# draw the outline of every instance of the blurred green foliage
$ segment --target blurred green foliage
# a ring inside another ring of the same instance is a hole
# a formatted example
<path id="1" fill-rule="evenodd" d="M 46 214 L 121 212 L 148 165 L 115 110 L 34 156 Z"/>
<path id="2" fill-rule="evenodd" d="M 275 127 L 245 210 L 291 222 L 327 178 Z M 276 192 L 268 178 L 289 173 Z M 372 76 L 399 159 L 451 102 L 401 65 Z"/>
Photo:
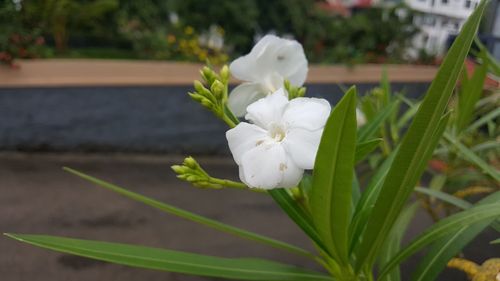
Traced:
<path id="1" fill-rule="evenodd" d="M 310 61 L 326 63 L 392 62 L 404 61 L 404 51 L 417 28 L 412 23 L 412 12 L 403 6 L 353 10 L 351 16 L 343 16 L 321 8 L 322 1 L 314 0 L 241 0 L 237 1 L 227 0 L 200 1 L 194 0 L 24 0 L 19 2 L 17 10 L 12 0 L 1 0 L 1 9 L 14 9 L 9 16 L 15 15 L 17 24 L 22 30 L 29 31 L 37 30 L 55 50 L 57 56 L 80 56 L 103 57 L 113 49 L 123 58 L 164 59 L 221 62 L 248 52 L 258 37 L 270 32 L 283 36 L 293 37 L 302 43 Z M 201 38 L 216 29 L 223 41 L 223 47 L 206 46 Z M 13 21 L 6 20 L 0 27 L 4 29 Z M 193 28 L 193 34 L 185 34 L 185 28 Z M 103 50 L 103 54 L 99 54 L 97 50 Z M 93 50 L 88 52 L 83 49 Z"/>

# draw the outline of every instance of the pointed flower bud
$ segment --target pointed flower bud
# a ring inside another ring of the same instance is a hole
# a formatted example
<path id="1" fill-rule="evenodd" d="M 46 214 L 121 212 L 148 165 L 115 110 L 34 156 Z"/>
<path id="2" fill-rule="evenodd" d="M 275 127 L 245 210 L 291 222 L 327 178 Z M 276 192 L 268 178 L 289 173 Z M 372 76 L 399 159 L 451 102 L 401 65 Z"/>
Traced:
<path id="1" fill-rule="evenodd" d="M 221 99 L 223 97 L 224 93 L 224 84 L 222 84 L 219 80 L 215 80 L 211 87 L 211 90 L 214 95 L 217 99 Z"/>
<path id="2" fill-rule="evenodd" d="M 229 68 L 227 65 L 224 65 L 221 70 L 220 73 L 221 79 L 223 83 L 228 83 L 230 75 Z"/>

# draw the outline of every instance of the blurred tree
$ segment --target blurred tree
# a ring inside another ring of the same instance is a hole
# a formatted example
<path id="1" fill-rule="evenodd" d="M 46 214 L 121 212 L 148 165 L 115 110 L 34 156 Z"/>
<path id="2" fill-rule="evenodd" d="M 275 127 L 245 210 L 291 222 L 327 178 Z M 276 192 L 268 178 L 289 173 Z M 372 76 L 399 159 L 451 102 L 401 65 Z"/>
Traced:
<path id="1" fill-rule="evenodd" d="M 64 52 L 67 47 L 69 31 L 74 31 L 80 29 L 93 30 L 98 30 L 102 27 L 107 15 L 118 8 L 118 0 L 25 0 L 21 2 L 24 13 L 25 21 L 37 24 L 52 36 L 54 40 L 57 52 Z"/>
<path id="2" fill-rule="evenodd" d="M 327 15 L 316 6 L 318 1 L 312 0 L 276 0 L 272 1 L 262 0 L 256 0 L 259 11 L 258 24 L 258 32 L 265 34 L 269 32 L 274 32 L 281 35 L 291 35 L 303 44 L 309 58 L 314 60 L 318 52 L 323 46 L 322 42 L 327 38 L 328 34 L 325 28 L 333 18 Z"/>
<path id="3" fill-rule="evenodd" d="M 218 0 L 208 1 L 186 0 L 169 0 L 171 6 L 178 15 L 180 20 L 187 25 L 193 26 L 199 32 L 208 30 L 210 26 L 214 24 L 222 27 L 225 31 L 225 35 L 228 43 L 231 44 L 235 53 L 240 54 L 249 50 L 253 44 L 253 40 L 257 26 L 259 12 L 266 12 L 264 11 L 259 11 L 256 1 L 252 0 Z M 274 1 L 268 1 L 271 3 Z"/>
<path id="4" fill-rule="evenodd" d="M 383 62 L 388 59 L 394 61 L 399 61 L 403 59 L 405 51 L 418 29 L 413 23 L 413 14 L 411 10 L 404 5 L 399 5 L 391 8 L 383 8 L 377 7 L 355 11 L 351 17 L 345 18 L 339 16 L 332 19 L 326 28 L 328 36 L 324 43 L 325 47 L 324 51 L 319 56 L 324 57 L 326 61 L 355 63 L 358 62 Z"/>

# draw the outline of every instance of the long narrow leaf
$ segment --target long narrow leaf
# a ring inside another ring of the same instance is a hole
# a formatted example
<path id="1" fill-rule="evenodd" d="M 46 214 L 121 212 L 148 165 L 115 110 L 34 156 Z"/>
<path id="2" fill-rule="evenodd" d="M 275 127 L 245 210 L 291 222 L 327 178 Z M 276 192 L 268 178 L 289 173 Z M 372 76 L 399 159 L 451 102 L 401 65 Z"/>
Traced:
<path id="1" fill-rule="evenodd" d="M 402 240 L 409 224 L 414 216 L 417 209 L 418 205 L 417 203 L 412 203 L 403 210 L 401 214 L 396 221 L 388 239 L 381 252 L 379 263 L 382 267 L 390 261 L 399 251 L 401 246 Z M 399 268 L 394 268 L 391 272 L 386 275 L 387 276 L 380 281 L 400 281 L 401 278 Z"/>
<path id="2" fill-rule="evenodd" d="M 471 227 L 479 223 L 492 220 L 499 216 L 500 216 L 500 203 L 493 203 L 474 207 L 443 219 L 426 230 L 395 256 L 381 271 L 379 276 L 379 280 L 392 270 L 396 266 L 407 258 L 428 245 L 449 234 L 455 233 L 465 226 Z"/>
<path id="3" fill-rule="evenodd" d="M 393 101 L 386 106 L 379 112 L 375 115 L 372 121 L 365 125 L 360 128 L 358 134 L 359 134 L 358 138 L 358 142 L 362 143 L 367 141 L 374 136 L 376 132 L 379 132 L 381 127 L 384 123 L 391 115 L 397 107 L 399 101 Z"/>
<path id="4" fill-rule="evenodd" d="M 351 202 L 356 136 L 356 88 L 351 88 L 333 110 L 326 124 L 317 154 L 313 174 L 313 186 L 310 203 L 312 211 L 313 220 L 322 240 L 329 251 L 340 264 L 348 265 L 348 228 L 352 212 L 352 206 Z"/>
<path id="5" fill-rule="evenodd" d="M 358 143 L 356 146 L 355 159 L 355 163 L 357 163 L 363 160 L 370 153 L 377 148 L 380 143 L 383 140 L 379 138 L 371 140 L 362 143 Z"/>
<path id="6" fill-rule="evenodd" d="M 477 120 L 466 129 L 466 132 L 471 132 L 475 130 L 493 120 L 494 120 L 500 116 L 500 108 L 498 108 L 494 110 L 483 116 Z"/>
<path id="7" fill-rule="evenodd" d="M 440 191 L 434 190 L 428 188 L 416 187 L 415 190 L 417 192 L 428 195 L 455 206 L 464 210 L 471 208 L 474 205 L 462 199 L 446 193 Z M 492 228 L 499 232 L 500 232 L 500 220 L 496 220 L 491 224 Z M 487 197 L 488 198 L 490 198 L 490 196 L 500 196 L 497 192 Z"/>
<path id="8" fill-rule="evenodd" d="M 482 158 L 477 155 L 472 151 L 455 138 L 446 132 L 444 135 L 447 141 L 449 141 L 459 152 L 462 157 L 478 167 L 485 173 L 489 175 L 497 181 L 500 181 L 500 172 L 494 167 L 485 162 Z"/>
<path id="9" fill-rule="evenodd" d="M 381 187 L 391 165 L 393 160 L 396 153 L 395 149 L 389 156 L 382 164 L 377 170 L 371 179 L 356 206 L 352 221 L 350 225 L 349 238 L 351 239 L 350 243 L 349 252 L 351 253 L 361 240 L 361 234 L 366 226 L 366 222 L 372 210 L 379 193 Z"/>
<path id="10" fill-rule="evenodd" d="M 285 189 L 273 189 L 268 191 L 268 192 L 275 201 L 290 218 L 315 242 L 315 244 L 323 250 L 328 252 L 321 239 L 318 233 L 314 227 L 311 217 L 305 212 L 298 205 Z"/>
<path id="11" fill-rule="evenodd" d="M 483 92 L 483 86 L 485 79 L 487 75 L 488 65 L 487 61 L 483 60 L 483 64 L 475 68 L 474 72 L 469 80 L 462 81 L 462 86 L 459 92 L 458 112 L 457 125 L 457 131 L 461 132 L 471 120 L 474 111 L 475 105 L 480 98 Z M 480 54 L 481 57 L 485 57 L 484 50 Z"/>
<path id="12" fill-rule="evenodd" d="M 432 153 L 437 143 L 433 143 L 433 139 L 454 88 L 462 67 L 463 62 L 468 52 L 479 25 L 487 0 L 483 0 L 464 25 L 460 33 L 451 47 L 427 93 L 419 109 L 401 143 L 398 152 L 385 180 L 381 192 L 382 196 L 378 198 L 372 213 L 368 221 L 364 236 L 357 254 L 356 271 L 358 272 L 364 267 L 373 265 L 377 255 L 389 232 L 425 168 L 425 164 Z"/>
<path id="13" fill-rule="evenodd" d="M 442 238 L 433 244 L 433 245 L 426 255 L 419 263 L 415 270 L 413 271 L 411 280 L 418 281 L 434 280 L 438 275 L 446 266 L 449 260 L 459 253 L 465 246 L 493 222 L 495 218 L 471 225 L 464 226 L 456 232 Z M 478 206 L 497 202 L 500 202 L 500 192 L 497 192 L 488 196 L 477 203 Z"/>
<path id="14" fill-rule="evenodd" d="M 433 190 L 428 188 L 419 187 L 415 187 L 415 191 L 426 195 L 431 196 L 458 207 L 462 209 L 466 209 L 471 208 L 472 204 L 462 199 L 446 193 L 437 190 Z"/>
<path id="15" fill-rule="evenodd" d="M 427 150 L 422 153 L 421 158 L 428 159 L 432 155 L 433 149 L 437 144 L 444 131 L 446 128 L 450 115 L 448 112 L 439 122 L 436 131 L 429 139 Z M 371 235 L 371 233 L 367 233 L 366 222 L 368 220 L 371 213 L 378 199 L 378 194 L 381 193 L 381 189 L 384 183 L 385 177 L 379 180 L 380 186 L 376 188 L 373 195 L 369 198 L 371 201 L 369 209 L 361 211 L 364 215 L 361 223 L 358 222 L 361 227 L 362 232 L 359 236 L 363 242 L 363 238 L 367 235 Z M 392 153 L 394 154 L 389 156 L 395 159 L 398 153 L 399 147 Z M 363 255 L 363 253 L 358 251 L 360 251 L 361 243 L 360 247 L 356 248 L 356 255 Z M 387 174 L 391 168 L 393 164 L 393 159 L 387 164 L 391 164 L 387 170 Z M 423 170 L 426 162 L 421 162 L 419 169 Z"/>
<path id="16" fill-rule="evenodd" d="M 168 213 L 218 230 L 224 232 L 243 238 L 258 242 L 283 250 L 309 257 L 311 257 L 312 254 L 300 248 L 281 241 L 270 238 L 244 230 L 239 228 L 233 227 L 211 219 L 186 211 L 133 192 L 118 186 L 93 177 L 69 168 L 64 168 L 64 170 L 81 178 L 102 187 L 115 192 L 126 197 L 145 204 L 152 207 Z"/>
<path id="17" fill-rule="evenodd" d="M 299 281 L 306 280 L 332 280 L 327 276 L 318 273 L 288 265 L 266 260 L 250 258 L 223 258 L 190 253 L 146 247 L 123 244 L 86 240 L 40 235 L 7 234 L 7 236 L 23 242 L 57 251 L 129 266 L 196 275 L 225 278 L 233 280 L 291 280 Z"/>

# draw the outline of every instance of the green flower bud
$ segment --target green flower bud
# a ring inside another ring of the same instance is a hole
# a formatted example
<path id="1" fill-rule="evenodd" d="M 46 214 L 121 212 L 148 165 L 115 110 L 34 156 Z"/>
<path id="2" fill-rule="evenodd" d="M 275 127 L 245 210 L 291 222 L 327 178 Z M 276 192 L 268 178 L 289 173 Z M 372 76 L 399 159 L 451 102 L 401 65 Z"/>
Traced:
<path id="1" fill-rule="evenodd" d="M 189 182 L 195 182 L 199 180 L 199 177 L 195 175 L 190 175 L 185 179 Z"/>
<path id="2" fill-rule="evenodd" d="M 209 100 L 205 98 L 203 98 L 200 102 L 202 105 L 203 106 L 209 109 L 212 109 L 214 107 L 213 103 Z"/>
<path id="3" fill-rule="evenodd" d="M 215 97 L 219 99 L 223 97 L 224 93 L 224 86 L 219 80 L 215 80 L 213 84 L 211 86 L 211 90 Z"/>
<path id="4" fill-rule="evenodd" d="M 201 101 L 206 98 L 201 95 L 197 93 L 190 93 L 192 92 L 188 93 L 191 98 L 195 101 L 197 102 L 201 102 Z"/>
<path id="5" fill-rule="evenodd" d="M 187 180 L 185 179 L 189 176 L 186 174 L 181 174 L 177 175 L 177 178 L 183 180 Z"/>
<path id="6" fill-rule="evenodd" d="M 184 167 L 180 165 L 173 165 L 172 167 L 171 165 L 171 169 L 176 173 L 179 174 L 183 174 L 185 171 Z"/>
<path id="7" fill-rule="evenodd" d="M 302 87 L 300 88 L 299 89 L 297 95 L 297 97 L 304 97 L 306 92 L 306 87 Z"/>
<path id="8" fill-rule="evenodd" d="M 205 66 L 204 66 L 201 71 L 201 74 L 204 79 L 209 83 L 207 84 L 212 84 L 213 82 L 217 77 L 217 76 L 209 67 Z"/>
<path id="9" fill-rule="evenodd" d="M 187 157 L 186 159 L 185 157 L 183 164 L 188 167 L 194 170 L 196 170 L 198 168 L 198 164 L 196 160 L 195 159 L 191 157 Z"/>
<path id="10" fill-rule="evenodd" d="M 224 83 L 226 83 L 230 80 L 229 79 L 230 74 L 229 69 L 227 65 L 224 65 L 221 70 L 220 73 L 221 78 Z"/>
<path id="11" fill-rule="evenodd" d="M 284 87 L 286 90 L 290 90 L 291 86 L 291 84 L 289 80 L 284 80 Z"/>
<path id="12" fill-rule="evenodd" d="M 199 93 L 203 93 L 203 92 L 205 88 L 201 82 L 197 80 L 194 81 L 194 86 L 195 90 Z"/>

